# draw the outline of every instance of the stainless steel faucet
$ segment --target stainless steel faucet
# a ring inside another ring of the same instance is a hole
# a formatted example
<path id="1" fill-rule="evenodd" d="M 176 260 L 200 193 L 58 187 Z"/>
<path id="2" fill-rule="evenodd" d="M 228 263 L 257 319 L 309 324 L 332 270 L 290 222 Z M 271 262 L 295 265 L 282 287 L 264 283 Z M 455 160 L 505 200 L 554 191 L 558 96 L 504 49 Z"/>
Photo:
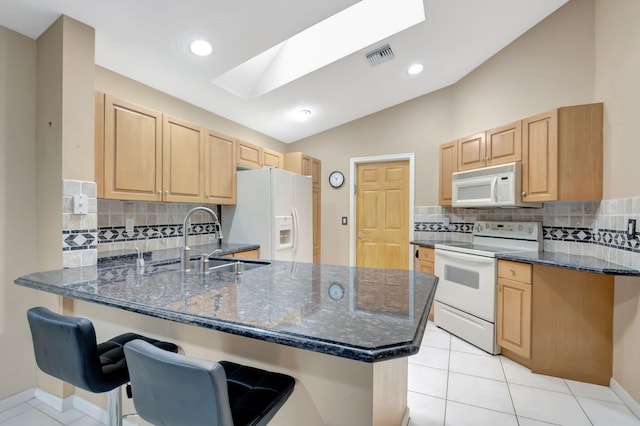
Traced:
<path id="1" fill-rule="evenodd" d="M 207 212 L 214 220 L 214 232 L 217 239 L 223 239 L 219 220 L 215 212 L 208 208 L 199 206 L 192 209 L 185 216 L 183 224 L 183 245 L 181 253 L 181 271 L 190 271 L 190 249 L 188 246 L 188 232 L 190 224 L 190 219 L 193 214 L 197 212 Z"/>

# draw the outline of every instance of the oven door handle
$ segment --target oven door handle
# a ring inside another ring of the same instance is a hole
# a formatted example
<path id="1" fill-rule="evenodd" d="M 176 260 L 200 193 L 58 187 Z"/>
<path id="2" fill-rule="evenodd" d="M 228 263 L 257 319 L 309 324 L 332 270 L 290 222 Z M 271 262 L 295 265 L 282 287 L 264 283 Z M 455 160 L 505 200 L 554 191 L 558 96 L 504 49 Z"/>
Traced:
<path id="1" fill-rule="evenodd" d="M 436 255 L 445 258 L 468 261 L 469 262 L 485 264 L 489 264 L 494 262 L 495 258 L 491 257 L 487 257 L 462 253 L 454 252 L 438 249 L 435 250 Z"/>

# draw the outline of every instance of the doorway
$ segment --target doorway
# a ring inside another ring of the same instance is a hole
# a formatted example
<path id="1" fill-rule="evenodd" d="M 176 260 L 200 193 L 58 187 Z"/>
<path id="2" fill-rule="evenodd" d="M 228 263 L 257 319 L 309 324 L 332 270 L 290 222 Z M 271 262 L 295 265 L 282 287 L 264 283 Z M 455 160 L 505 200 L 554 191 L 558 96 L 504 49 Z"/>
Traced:
<path id="1" fill-rule="evenodd" d="M 352 219 L 350 230 L 350 266 L 381 268 L 412 269 L 412 258 L 409 243 L 413 235 L 414 207 L 414 153 L 403 154 L 357 158 L 351 159 L 351 182 L 354 182 L 354 191 L 350 200 L 350 215 Z"/>

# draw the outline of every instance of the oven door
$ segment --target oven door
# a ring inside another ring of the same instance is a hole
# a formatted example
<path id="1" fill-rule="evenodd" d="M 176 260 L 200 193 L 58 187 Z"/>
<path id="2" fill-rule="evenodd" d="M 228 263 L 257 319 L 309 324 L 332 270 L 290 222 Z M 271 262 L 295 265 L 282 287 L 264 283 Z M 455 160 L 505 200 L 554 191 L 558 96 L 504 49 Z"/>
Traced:
<path id="1" fill-rule="evenodd" d="M 459 309 L 467 313 L 493 323 L 495 322 L 496 285 L 496 259 L 494 258 L 449 251 L 441 249 L 435 249 L 435 275 L 439 277 L 439 281 L 435 299 L 440 302 Z"/>

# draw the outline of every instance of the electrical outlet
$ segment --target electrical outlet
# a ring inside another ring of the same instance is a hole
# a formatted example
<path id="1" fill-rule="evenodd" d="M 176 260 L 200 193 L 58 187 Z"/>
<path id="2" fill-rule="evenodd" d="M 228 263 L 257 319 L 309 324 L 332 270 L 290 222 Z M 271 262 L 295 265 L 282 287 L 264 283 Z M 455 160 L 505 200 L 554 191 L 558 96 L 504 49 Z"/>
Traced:
<path id="1" fill-rule="evenodd" d="M 450 220 L 449 217 L 445 216 L 444 218 L 443 216 L 442 224 L 445 229 L 449 229 L 448 228 L 450 224 Z"/>
<path id="2" fill-rule="evenodd" d="M 342 217 L 341 220 L 341 224 L 343 225 L 347 225 L 347 217 Z"/>
<path id="3" fill-rule="evenodd" d="M 627 232 L 627 238 L 629 239 L 633 239 L 635 238 L 636 230 L 636 219 L 628 219 Z"/>
<path id="4" fill-rule="evenodd" d="M 73 202 L 73 214 L 88 214 L 88 196 L 84 194 L 75 194 L 72 196 Z"/>
<path id="5" fill-rule="evenodd" d="M 594 237 L 598 234 L 599 230 L 599 223 L 597 219 L 594 219 L 592 223 L 592 234 Z"/>

